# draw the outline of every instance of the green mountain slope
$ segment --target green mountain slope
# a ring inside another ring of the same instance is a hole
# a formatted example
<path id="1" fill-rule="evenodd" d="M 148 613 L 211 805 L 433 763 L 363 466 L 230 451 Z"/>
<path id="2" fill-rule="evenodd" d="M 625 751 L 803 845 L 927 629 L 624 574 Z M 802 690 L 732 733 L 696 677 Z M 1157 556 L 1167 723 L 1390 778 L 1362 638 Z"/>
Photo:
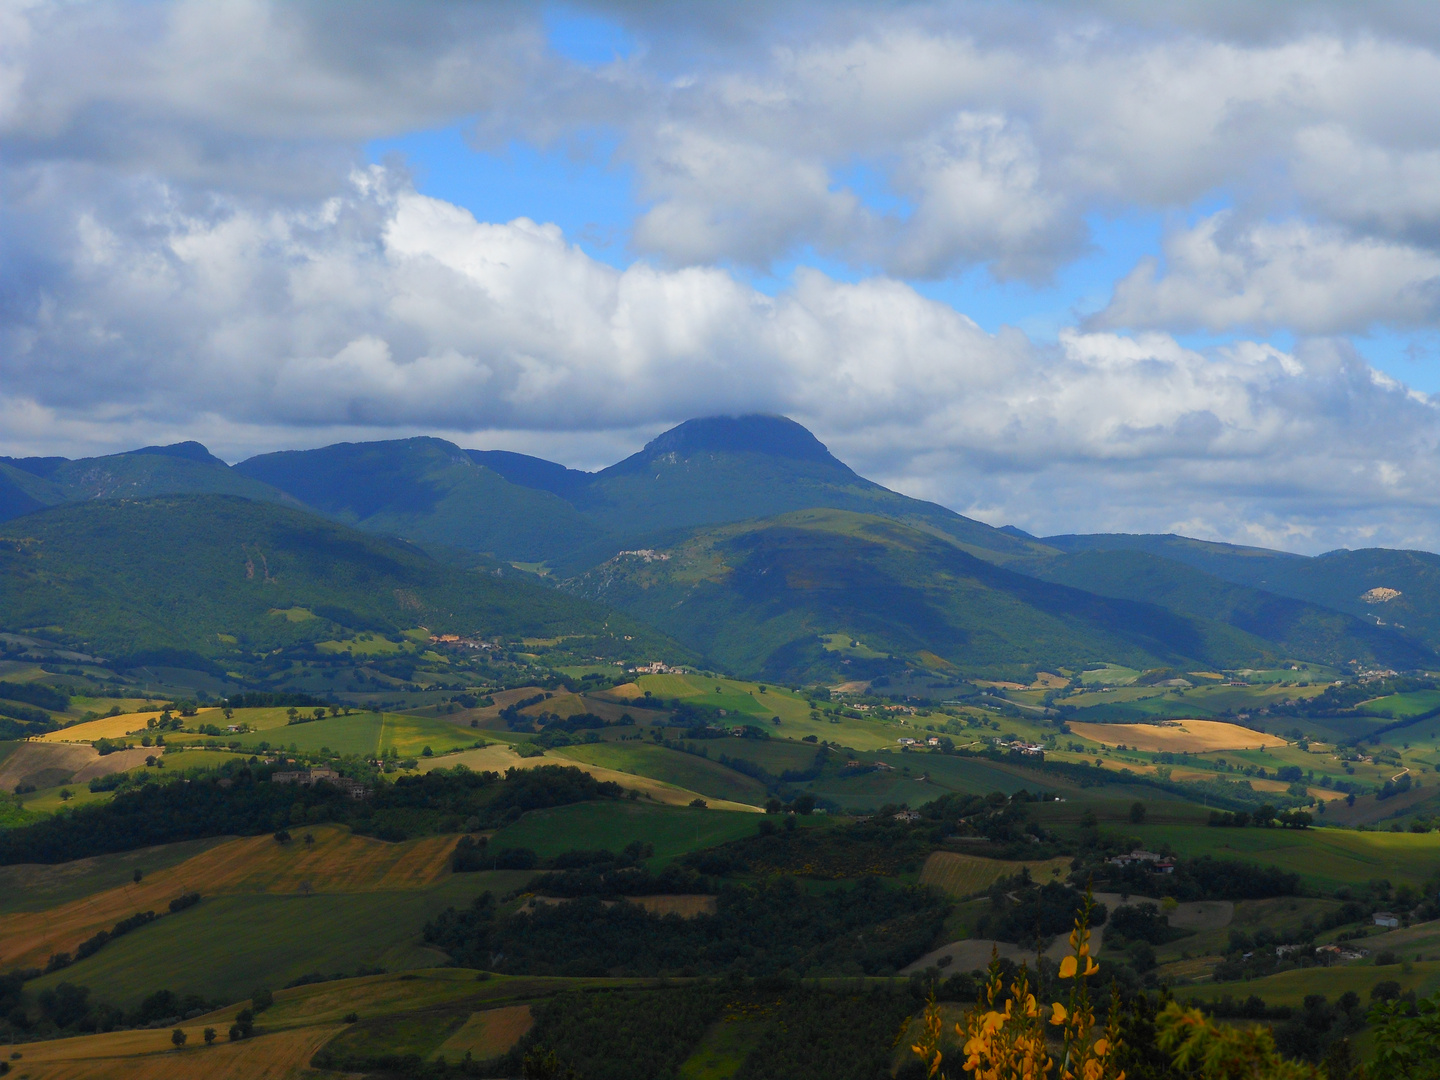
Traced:
<path id="1" fill-rule="evenodd" d="M 562 634 L 595 634 L 644 632 L 589 602 L 490 570 L 459 571 L 402 542 L 375 537 L 295 509 L 232 497 L 207 495 L 131 500 L 95 500 L 41 511 L 0 525 L 0 630 L 45 629 L 45 634 L 111 655 L 168 647 L 217 656 L 236 650 L 262 650 L 335 636 L 342 628 L 389 631 L 418 626 L 466 635 L 547 637 Z M 320 616 L 293 621 L 280 613 L 301 607 Z"/>
<path id="2" fill-rule="evenodd" d="M 1226 625 L 1173 613 L 1155 605 L 1105 597 L 1023 575 L 974 557 L 949 538 L 873 515 L 811 509 L 767 520 L 703 528 L 665 550 L 623 554 L 568 583 L 568 589 L 628 611 L 730 670 L 768 678 L 793 679 L 845 674 L 860 677 L 909 665 L 967 675 L 1014 676 L 1040 668 L 1079 667 L 1106 660 L 1142 667 L 1189 662 L 1228 666 L 1260 662 L 1274 651 L 1264 642 Z"/>
<path id="3" fill-rule="evenodd" d="M 93 499 L 150 497 L 171 494 L 227 494 L 255 500 L 298 505 L 294 499 L 273 487 L 241 475 L 195 441 L 165 446 L 153 446 L 110 456 L 73 460 L 58 458 L 6 459 L 0 462 L 0 521 L 43 507 Z M 26 498 L 17 498 L 11 493 L 18 488 Z"/>
<path id="4" fill-rule="evenodd" d="M 1430 552 L 1387 549 L 1336 550 L 1316 557 L 1195 540 L 1172 535 L 1095 534 L 1045 537 L 1043 544 L 1069 552 L 1098 551 L 1142 551 L 1179 562 L 1227 581 L 1332 609 L 1415 640 L 1425 649 L 1440 651 L 1440 556 Z"/>
<path id="5" fill-rule="evenodd" d="M 1199 540 L 1174 534 L 1076 534 L 1041 537 L 1040 543 L 1068 553 L 1091 551 L 1136 551 L 1173 560 L 1223 579 L 1241 584 L 1256 585 L 1279 564 L 1305 561 L 1305 556 L 1275 550 Z"/>
<path id="6" fill-rule="evenodd" d="M 1178 562 L 1136 550 L 1122 551 L 1088 551 L 1059 557 L 1028 569 L 1037 576 L 1103 595 L 1158 604 L 1181 613 L 1224 623 L 1273 643 L 1284 655 L 1335 664 L 1355 659 L 1407 669 L 1434 664 L 1440 661 L 1431 650 L 1388 627 L 1378 627 L 1353 615 L 1302 600 L 1228 582 Z"/>
<path id="7" fill-rule="evenodd" d="M 974 551 L 1002 559 L 1032 554 L 1038 545 L 961 516 L 941 506 L 901 495 L 863 478 L 833 456 L 805 427 L 781 416 L 744 416 L 694 419 L 660 435 L 638 453 L 598 473 L 575 499 L 576 505 L 614 532 L 635 536 L 697 526 L 769 517 L 802 509 L 827 508 L 878 515 L 937 528 Z"/>
<path id="8" fill-rule="evenodd" d="M 440 439 L 422 437 L 380 442 L 339 444 L 315 450 L 278 452 L 254 457 L 235 466 L 237 474 L 280 489 L 316 510 L 367 531 L 403 536 L 416 542 L 489 553 L 506 560 L 541 562 L 595 541 L 598 528 L 564 500 L 549 491 L 514 484 L 455 445 Z"/>
<path id="9" fill-rule="evenodd" d="M 401 535 L 420 543 L 489 553 L 506 560 L 553 563 L 565 574 L 575 574 L 612 556 L 618 549 L 643 547 L 695 526 L 762 518 L 800 509 L 827 507 L 885 516 L 942 531 L 983 556 L 997 561 L 1055 553 L 1052 549 L 889 490 L 855 474 L 800 425 L 783 417 L 749 416 L 691 420 L 661 435 L 632 457 L 593 475 L 533 457 L 502 451 L 463 450 L 440 439 L 419 438 L 262 455 L 236 465 L 234 472 L 284 491 L 314 509 L 368 531 Z"/>

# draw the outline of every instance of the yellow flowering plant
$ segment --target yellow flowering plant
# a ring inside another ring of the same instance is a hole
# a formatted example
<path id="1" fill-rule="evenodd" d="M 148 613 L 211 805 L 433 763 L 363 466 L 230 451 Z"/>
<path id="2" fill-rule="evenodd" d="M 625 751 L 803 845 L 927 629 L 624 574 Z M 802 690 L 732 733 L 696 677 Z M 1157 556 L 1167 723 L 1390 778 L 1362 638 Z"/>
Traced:
<path id="1" fill-rule="evenodd" d="M 1089 922 L 1094 900 L 1087 889 L 1084 905 L 1077 915 L 1070 939 L 1072 953 L 1062 959 L 1058 977 L 1073 980 L 1067 1003 L 1054 1002 L 1042 1007 L 1030 990 L 1028 968 L 1022 965 L 1011 982 L 1009 996 L 1005 996 L 998 955 L 992 954 L 988 980 L 977 1005 L 955 1028 L 965 1056 L 962 1068 L 974 1080 L 1047 1080 L 1057 1063 L 1056 1080 L 1124 1080 L 1124 1074 L 1116 1071 L 1112 1063 L 1118 1044 L 1119 1007 L 1114 990 L 1107 1025 L 1098 1038 L 1094 1038 L 1095 1020 L 1085 979 L 1100 970 L 1090 953 Z M 920 1039 L 911 1049 L 925 1063 L 929 1080 L 947 1080 L 940 1044 L 943 1024 L 932 994 L 923 1018 Z M 1061 1055 L 1053 1060 L 1046 1027 L 1060 1028 Z"/>

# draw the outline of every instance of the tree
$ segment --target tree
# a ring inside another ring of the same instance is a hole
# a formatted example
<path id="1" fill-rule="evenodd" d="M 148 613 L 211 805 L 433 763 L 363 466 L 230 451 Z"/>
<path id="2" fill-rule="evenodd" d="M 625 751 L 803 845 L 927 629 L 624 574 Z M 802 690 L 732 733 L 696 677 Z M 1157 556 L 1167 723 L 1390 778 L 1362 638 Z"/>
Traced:
<path id="1" fill-rule="evenodd" d="M 1139 801 L 1135 801 L 1130 807 L 1129 812 L 1129 818 L 1132 824 L 1141 824 L 1145 821 L 1146 813 L 1146 808 L 1143 802 Z"/>
<path id="2" fill-rule="evenodd" d="M 203 1031 L 203 1035 L 204 1041 L 207 1046 L 211 1045 L 216 1041 L 217 1035 L 216 1029 L 212 1027 L 206 1027 Z"/>
<path id="3" fill-rule="evenodd" d="M 173 1030 L 171 1040 L 174 1045 L 177 1049 L 181 1047 L 186 1043 L 188 1036 L 184 1030 L 178 1028 Z"/>
<path id="4" fill-rule="evenodd" d="M 59 796 L 62 801 L 68 801 L 73 797 L 73 793 L 67 788 L 62 788 L 59 793 Z"/>
<path id="5" fill-rule="evenodd" d="M 1277 815 L 1276 809 L 1271 804 L 1263 804 L 1255 810 L 1252 815 L 1254 821 L 1257 826 L 1266 827 L 1270 826 L 1275 822 Z"/>
<path id="6" fill-rule="evenodd" d="M 319 720 L 324 718 L 326 714 L 325 708 L 321 707 L 317 707 L 313 709 L 313 715 L 315 720 Z"/>
<path id="7" fill-rule="evenodd" d="M 1410 1008 L 1408 1003 L 1399 998 L 1398 991 L 1394 999 L 1377 998 L 1369 1011 L 1369 1019 L 1374 1031 L 1375 1056 L 1366 1074 L 1372 1080 L 1437 1080 L 1440 1076 L 1440 994 L 1419 1000 Z"/>
<path id="8" fill-rule="evenodd" d="M 132 879 L 135 884 L 139 884 L 143 878 L 143 870 L 137 867 L 133 870 Z"/>

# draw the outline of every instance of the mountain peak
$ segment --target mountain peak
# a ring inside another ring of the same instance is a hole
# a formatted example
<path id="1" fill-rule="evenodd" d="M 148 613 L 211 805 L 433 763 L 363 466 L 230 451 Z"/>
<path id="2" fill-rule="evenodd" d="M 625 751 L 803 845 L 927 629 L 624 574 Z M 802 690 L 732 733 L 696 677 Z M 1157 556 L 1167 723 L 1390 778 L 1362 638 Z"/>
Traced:
<path id="1" fill-rule="evenodd" d="M 192 440 L 161 446 L 150 446 L 127 452 L 130 454 L 163 456 L 203 463 L 225 465 L 223 461 L 211 454 L 203 444 Z"/>
<path id="2" fill-rule="evenodd" d="M 784 416 L 752 414 L 740 416 L 717 416 L 689 420 L 661 434 L 647 444 L 637 457 L 648 460 L 667 453 L 683 457 L 702 452 L 754 453 L 843 466 L 813 434 L 802 425 Z"/>

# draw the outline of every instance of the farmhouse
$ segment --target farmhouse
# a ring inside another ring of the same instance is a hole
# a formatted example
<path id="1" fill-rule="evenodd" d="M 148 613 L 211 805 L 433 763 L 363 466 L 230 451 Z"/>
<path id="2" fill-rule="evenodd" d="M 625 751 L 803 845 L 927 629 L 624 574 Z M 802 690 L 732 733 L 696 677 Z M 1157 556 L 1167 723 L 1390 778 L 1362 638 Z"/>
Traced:
<path id="1" fill-rule="evenodd" d="M 1373 917 L 1375 925 L 1390 928 L 1397 928 L 1400 924 L 1399 918 L 1396 914 L 1386 911 L 1380 911 L 1374 913 Z"/>
<path id="2" fill-rule="evenodd" d="M 317 782 L 324 781 L 338 788 L 353 799 L 365 799 L 369 793 L 368 787 L 361 781 L 341 776 L 338 772 L 327 767 L 318 767 L 313 769 L 293 771 L 278 771 L 271 775 L 271 783 L 290 784 L 309 786 Z"/>

